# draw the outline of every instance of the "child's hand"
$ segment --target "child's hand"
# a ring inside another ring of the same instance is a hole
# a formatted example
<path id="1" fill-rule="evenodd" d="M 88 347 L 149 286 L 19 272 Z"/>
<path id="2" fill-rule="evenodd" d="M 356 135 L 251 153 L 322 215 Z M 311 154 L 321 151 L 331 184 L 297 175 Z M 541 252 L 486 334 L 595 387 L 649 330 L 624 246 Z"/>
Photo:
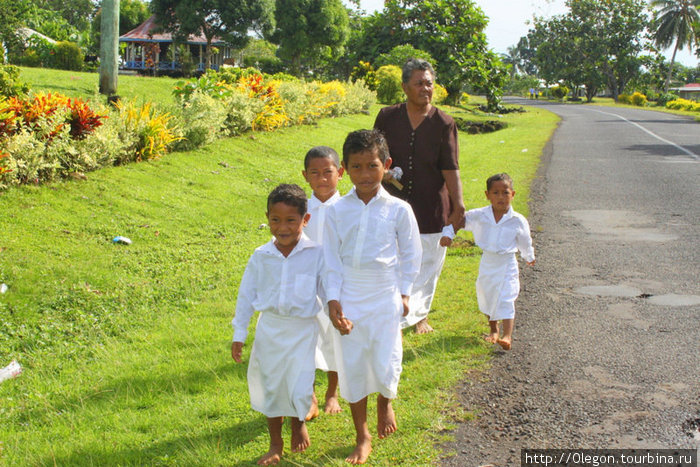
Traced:
<path id="1" fill-rule="evenodd" d="M 452 242 L 452 239 L 446 236 L 442 236 L 444 237 L 441 237 L 439 242 L 440 246 L 444 247 L 448 247 L 451 246 Z"/>
<path id="2" fill-rule="evenodd" d="M 409 311 L 409 296 L 407 295 L 402 295 L 403 313 L 403 315 L 404 317 L 408 315 Z"/>
<path id="3" fill-rule="evenodd" d="M 536 261 L 537 260 L 534 260 L 530 262 L 528 262 L 526 263 L 530 266 L 534 266 Z"/>
<path id="4" fill-rule="evenodd" d="M 236 341 L 232 342 L 231 351 L 231 355 L 234 361 L 238 363 L 242 363 L 242 353 L 243 343 L 241 342 L 234 342 Z"/>
<path id="5" fill-rule="evenodd" d="M 329 316 L 334 327 L 343 335 L 347 335 L 352 329 L 353 325 L 351 321 L 344 317 L 342 310 L 342 305 L 336 300 L 332 300 L 328 302 L 329 310 Z"/>

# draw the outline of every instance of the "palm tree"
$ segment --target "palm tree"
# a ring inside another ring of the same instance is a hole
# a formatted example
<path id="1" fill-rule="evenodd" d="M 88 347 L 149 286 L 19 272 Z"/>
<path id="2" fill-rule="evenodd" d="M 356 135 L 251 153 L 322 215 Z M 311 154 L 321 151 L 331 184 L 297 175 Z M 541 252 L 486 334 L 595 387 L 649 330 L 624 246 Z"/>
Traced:
<path id="1" fill-rule="evenodd" d="M 521 59 L 518 48 L 510 45 L 507 49 L 507 53 L 501 54 L 501 58 L 504 64 L 511 66 L 510 71 L 510 76 L 512 80 L 521 68 Z"/>
<path id="2" fill-rule="evenodd" d="M 651 6 L 661 8 L 656 12 L 654 40 L 658 46 L 668 48 L 675 42 L 668 74 L 665 83 L 664 92 L 667 94 L 677 51 L 687 46 L 690 50 L 697 40 L 697 25 L 700 21 L 700 0 L 651 0 Z"/>

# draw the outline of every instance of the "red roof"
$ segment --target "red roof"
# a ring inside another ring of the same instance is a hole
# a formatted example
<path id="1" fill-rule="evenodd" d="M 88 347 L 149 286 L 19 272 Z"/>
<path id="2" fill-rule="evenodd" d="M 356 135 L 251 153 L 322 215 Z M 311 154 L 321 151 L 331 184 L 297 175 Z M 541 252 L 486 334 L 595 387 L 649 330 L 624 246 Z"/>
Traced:
<path id="1" fill-rule="evenodd" d="M 159 27 L 155 22 L 155 15 L 152 15 L 143 23 L 134 29 L 119 37 L 119 42 L 173 42 L 172 35 L 171 33 L 165 32 L 153 33 Z M 207 42 L 206 38 L 202 33 L 197 36 L 191 35 L 188 38 L 187 43 L 192 44 L 206 44 Z M 222 43 L 221 38 L 215 37 L 212 42 L 212 44 Z"/>

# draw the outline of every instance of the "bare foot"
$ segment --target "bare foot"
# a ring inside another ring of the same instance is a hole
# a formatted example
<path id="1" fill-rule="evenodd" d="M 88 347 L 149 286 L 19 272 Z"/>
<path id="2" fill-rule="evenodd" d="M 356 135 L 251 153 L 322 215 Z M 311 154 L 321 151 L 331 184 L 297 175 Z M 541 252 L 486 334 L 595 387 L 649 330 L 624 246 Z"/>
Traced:
<path id="1" fill-rule="evenodd" d="M 364 464 L 368 458 L 372 450 L 371 445 L 371 437 L 364 437 L 360 438 L 359 435 L 357 439 L 357 444 L 355 450 L 344 460 L 347 462 L 356 465 L 360 464 Z"/>
<path id="2" fill-rule="evenodd" d="M 257 461 L 257 465 L 274 465 L 280 462 L 283 451 L 283 445 L 274 445 L 270 444 L 270 450 L 266 454 Z"/>
<path id="3" fill-rule="evenodd" d="M 312 403 L 308 413 L 307 414 L 305 418 L 306 421 L 309 421 L 315 418 L 319 415 L 318 401 L 316 396 L 315 393 L 312 393 Z"/>
<path id="4" fill-rule="evenodd" d="M 433 331 L 434 330 L 428 323 L 427 318 L 423 319 L 417 323 L 415 328 L 416 330 L 416 334 L 425 334 Z"/>
<path id="5" fill-rule="evenodd" d="M 511 339 L 509 338 L 502 338 L 495 341 L 505 350 L 510 350 L 511 348 Z"/>
<path id="6" fill-rule="evenodd" d="M 292 430 L 291 437 L 291 448 L 292 452 L 302 452 L 306 450 L 310 445 L 310 440 L 305 422 L 302 422 L 295 418 L 291 419 L 291 426 Z"/>
<path id="7" fill-rule="evenodd" d="M 342 409 L 339 403 L 338 396 L 334 394 L 335 395 L 327 396 L 326 397 L 325 407 L 324 410 L 326 414 L 334 414 L 341 413 Z"/>
<path id="8" fill-rule="evenodd" d="M 391 400 L 379 395 L 377 401 L 377 430 L 379 438 L 382 439 L 397 431 L 397 425 L 394 412 L 391 404 Z"/>
<path id="9" fill-rule="evenodd" d="M 484 340 L 489 343 L 494 344 L 499 340 L 499 334 L 497 333 L 493 333 L 484 336 Z"/>

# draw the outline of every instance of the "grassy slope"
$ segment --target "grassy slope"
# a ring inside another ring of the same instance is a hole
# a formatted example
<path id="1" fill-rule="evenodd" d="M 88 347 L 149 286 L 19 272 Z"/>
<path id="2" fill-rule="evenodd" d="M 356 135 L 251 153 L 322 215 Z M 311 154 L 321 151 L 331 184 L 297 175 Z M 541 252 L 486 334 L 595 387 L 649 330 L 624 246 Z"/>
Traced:
<path id="1" fill-rule="evenodd" d="M 250 251 L 270 238 L 263 228 L 265 195 L 279 182 L 304 183 L 300 175 L 302 154 L 313 145 L 324 144 L 339 148 L 348 130 L 372 126 L 373 115 L 324 120 L 316 127 L 300 127 L 224 140 L 198 151 L 172 154 L 160 161 L 102 170 L 89 175 L 89 180 L 15 189 L 0 193 L 0 280 L 11 287 L 0 299 L 0 316 L 7 333 L 0 346 L 0 363 L 18 357 L 26 370 L 20 378 L 0 384 L 0 464 L 67 464 L 248 465 L 267 449 L 266 420 L 249 408 L 244 365 L 235 365 L 229 357 L 230 325 L 237 287 Z M 461 418 L 452 389 L 468 368 L 486 363 L 490 350 L 479 338 L 487 327 L 476 307 L 474 287 L 479 256 L 476 247 L 451 248 L 430 320 L 439 332 L 421 336 L 406 333 L 404 371 L 396 407 L 400 425 L 399 435 L 374 443 L 372 465 L 424 465 L 435 461 L 440 454 L 434 443 L 455 418 Z M 506 117 L 512 127 L 490 135 L 460 136 L 462 174 L 467 207 L 483 206 L 484 179 L 493 172 L 508 171 L 518 183 L 515 209 L 527 214 L 528 185 L 535 172 L 539 155 L 555 124 L 555 116 L 535 109 L 527 114 Z M 283 465 L 341 465 L 355 438 L 346 404 L 340 416 L 323 416 L 309 425 L 313 446 L 304 454 L 287 454 Z M 114 235 L 126 235 L 135 242 L 129 247 L 110 243 Z M 317 395 L 323 395 L 325 377 L 319 373 Z M 347 178 L 340 185 L 342 193 L 350 189 Z"/>

